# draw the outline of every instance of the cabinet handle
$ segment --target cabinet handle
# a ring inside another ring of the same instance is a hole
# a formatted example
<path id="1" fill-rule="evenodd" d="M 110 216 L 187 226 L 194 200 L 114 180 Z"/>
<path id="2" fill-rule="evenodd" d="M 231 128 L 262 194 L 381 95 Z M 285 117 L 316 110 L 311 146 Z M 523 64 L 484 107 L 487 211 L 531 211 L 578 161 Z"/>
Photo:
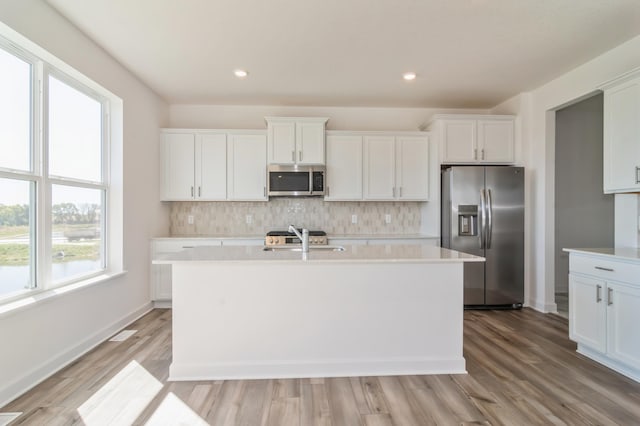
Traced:
<path id="1" fill-rule="evenodd" d="M 182 246 L 183 249 L 188 249 L 193 248 L 196 246 Z"/>
<path id="2" fill-rule="evenodd" d="M 201 186 L 198 186 L 198 197 L 201 197 Z"/>
<path id="3" fill-rule="evenodd" d="M 328 185 L 326 188 L 326 196 L 329 197 L 330 195 L 330 188 Z"/>
<path id="4" fill-rule="evenodd" d="M 295 151 L 292 151 L 292 162 L 295 162 Z"/>
<path id="5" fill-rule="evenodd" d="M 191 186 L 191 197 L 194 197 L 194 188 L 195 187 Z"/>
<path id="6" fill-rule="evenodd" d="M 485 151 L 483 148 L 481 151 L 481 159 L 484 160 L 485 158 Z"/>
<path id="7" fill-rule="evenodd" d="M 612 295 L 612 288 L 608 288 L 607 291 L 607 305 L 609 306 L 613 304 Z"/>
<path id="8" fill-rule="evenodd" d="M 400 199 L 402 197 L 403 189 L 402 187 L 399 187 L 399 195 Z"/>
<path id="9" fill-rule="evenodd" d="M 477 149 L 474 149 L 474 160 L 477 160 Z"/>
<path id="10" fill-rule="evenodd" d="M 392 197 L 395 198 L 396 190 L 396 189 L 394 186 L 392 189 Z"/>
<path id="11" fill-rule="evenodd" d="M 636 166 L 636 184 L 640 183 L 640 167 L 638 166 Z"/>
<path id="12" fill-rule="evenodd" d="M 614 269 L 604 267 L 596 266 L 595 265 L 595 269 L 596 269 L 609 272 L 614 272 Z"/>
<path id="13" fill-rule="evenodd" d="M 602 301 L 601 292 L 602 287 L 601 285 L 597 285 L 596 290 L 596 299 L 597 303 L 601 302 Z"/>
<path id="14" fill-rule="evenodd" d="M 302 161 L 303 157 L 303 155 L 302 151 L 299 151 L 299 161 Z"/>
<path id="15" fill-rule="evenodd" d="M 263 186 L 263 196 L 266 197 L 267 195 L 266 186 Z"/>

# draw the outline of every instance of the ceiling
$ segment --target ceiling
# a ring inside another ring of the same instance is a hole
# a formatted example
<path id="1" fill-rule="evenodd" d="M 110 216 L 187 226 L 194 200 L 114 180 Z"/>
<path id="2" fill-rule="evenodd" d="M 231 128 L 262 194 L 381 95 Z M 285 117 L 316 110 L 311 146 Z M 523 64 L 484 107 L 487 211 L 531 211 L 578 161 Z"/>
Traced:
<path id="1" fill-rule="evenodd" d="M 173 0 L 46 0 L 50 4 L 171 104 L 420 107 L 462 108 L 489 108 L 521 92 L 533 89 L 631 38 L 640 33 L 640 0 Z M 401 74 L 412 70 L 419 76 L 412 82 L 403 81 Z M 249 76 L 241 81 L 232 74 L 238 68 L 249 71 Z"/>

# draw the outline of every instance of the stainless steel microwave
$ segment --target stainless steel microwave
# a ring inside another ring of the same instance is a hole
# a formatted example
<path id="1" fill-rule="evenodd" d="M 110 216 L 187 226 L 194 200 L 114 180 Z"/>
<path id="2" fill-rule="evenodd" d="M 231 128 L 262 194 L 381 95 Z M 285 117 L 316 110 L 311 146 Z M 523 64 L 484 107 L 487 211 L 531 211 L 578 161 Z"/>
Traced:
<path id="1" fill-rule="evenodd" d="M 300 196 L 304 197 L 317 196 L 323 196 L 325 189 L 325 167 L 316 165 L 311 166 L 291 165 L 269 165 L 267 178 L 269 196 L 276 196 L 295 197 Z"/>

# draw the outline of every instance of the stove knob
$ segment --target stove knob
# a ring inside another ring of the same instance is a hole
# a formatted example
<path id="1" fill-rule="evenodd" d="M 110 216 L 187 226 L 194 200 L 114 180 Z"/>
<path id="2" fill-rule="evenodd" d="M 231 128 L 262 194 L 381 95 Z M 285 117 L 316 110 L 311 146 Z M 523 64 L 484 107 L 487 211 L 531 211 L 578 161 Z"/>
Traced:
<path id="1" fill-rule="evenodd" d="M 273 244 L 273 238 L 269 237 L 267 239 L 267 244 Z"/>

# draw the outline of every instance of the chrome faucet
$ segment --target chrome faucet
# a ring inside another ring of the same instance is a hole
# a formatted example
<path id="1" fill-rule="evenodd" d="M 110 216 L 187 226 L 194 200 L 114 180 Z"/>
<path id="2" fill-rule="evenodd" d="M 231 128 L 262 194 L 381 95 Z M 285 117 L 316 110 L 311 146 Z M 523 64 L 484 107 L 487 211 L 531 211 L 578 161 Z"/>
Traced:
<path id="1" fill-rule="evenodd" d="M 293 232 L 301 241 L 302 245 L 302 253 L 308 253 L 309 251 L 309 233 L 308 229 L 304 228 L 302 229 L 302 233 L 301 233 L 292 225 L 290 225 L 288 229 L 289 232 Z"/>

